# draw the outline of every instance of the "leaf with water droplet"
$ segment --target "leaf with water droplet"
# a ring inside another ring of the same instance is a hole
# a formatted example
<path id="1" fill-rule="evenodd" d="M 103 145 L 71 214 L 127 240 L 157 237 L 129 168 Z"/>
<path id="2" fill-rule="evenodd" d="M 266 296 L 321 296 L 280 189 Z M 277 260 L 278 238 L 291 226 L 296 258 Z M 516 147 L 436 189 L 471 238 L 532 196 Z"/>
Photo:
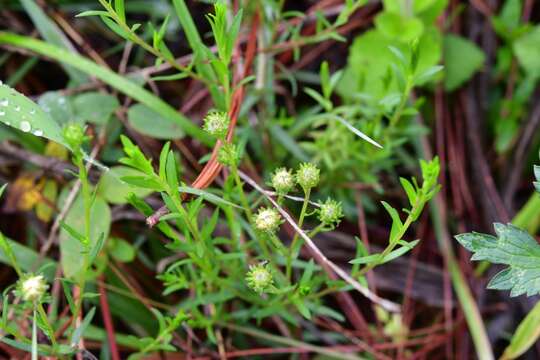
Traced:
<path id="1" fill-rule="evenodd" d="M 60 125 L 54 120 L 42 109 L 30 99 L 9 86 L 2 84 L 0 87 L 0 122 L 19 130 L 50 139 L 67 147 L 63 139 Z"/>

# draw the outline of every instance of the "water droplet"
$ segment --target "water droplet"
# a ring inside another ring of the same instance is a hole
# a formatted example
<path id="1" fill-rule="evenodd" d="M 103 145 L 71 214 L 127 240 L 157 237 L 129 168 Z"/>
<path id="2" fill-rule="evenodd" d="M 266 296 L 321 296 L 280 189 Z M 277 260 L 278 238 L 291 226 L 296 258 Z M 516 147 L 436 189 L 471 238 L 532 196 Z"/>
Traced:
<path id="1" fill-rule="evenodd" d="M 36 136 L 41 136 L 43 135 L 43 131 L 39 129 L 37 130 L 36 130 L 32 133 Z"/>
<path id="2" fill-rule="evenodd" d="M 4 111 L 0 111 L 0 116 L 4 116 L 5 114 L 5 112 Z"/>
<path id="3" fill-rule="evenodd" d="M 66 99 L 64 97 L 60 97 L 59 99 L 58 97 L 58 103 L 62 105 L 66 103 Z"/>
<path id="4" fill-rule="evenodd" d="M 22 121 L 20 124 L 20 129 L 24 132 L 29 132 L 31 129 L 31 124 L 27 121 Z"/>
<path id="5" fill-rule="evenodd" d="M 32 109 L 30 112 L 31 115 L 34 115 L 36 111 L 34 110 L 36 109 Z"/>
<path id="6" fill-rule="evenodd" d="M 13 109 L 18 112 L 21 110 L 21 107 L 19 106 L 17 106 Z"/>
<path id="7" fill-rule="evenodd" d="M 7 107 L 9 104 L 9 100 L 5 98 L 1 100 L 0 101 L 0 106 L 2 106 Z"/>

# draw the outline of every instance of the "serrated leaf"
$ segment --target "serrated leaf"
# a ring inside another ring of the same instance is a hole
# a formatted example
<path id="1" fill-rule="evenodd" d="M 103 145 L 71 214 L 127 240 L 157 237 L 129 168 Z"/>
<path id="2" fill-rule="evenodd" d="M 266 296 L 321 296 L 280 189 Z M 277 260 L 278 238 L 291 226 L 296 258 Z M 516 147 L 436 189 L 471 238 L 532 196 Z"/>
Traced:
<path id="1" fill-rule="evenodd" d="M 524 294 L 531 296 L 540 293 L 540 245 L 526 232 L 510 224 L 505 225 L 500 223 L 495 223 L 494 225 L 497 236 L 478 233 L 469 233 L 458 235 L 455 237 L 462 246 L 474 253 L 471 260 L 486 260 L 494 263 L 508 265 L 508 267 L 496 275 L 488 284 L 488 288 L 500 290 L 511 290 L 510 296 L 514 297 Z"/>

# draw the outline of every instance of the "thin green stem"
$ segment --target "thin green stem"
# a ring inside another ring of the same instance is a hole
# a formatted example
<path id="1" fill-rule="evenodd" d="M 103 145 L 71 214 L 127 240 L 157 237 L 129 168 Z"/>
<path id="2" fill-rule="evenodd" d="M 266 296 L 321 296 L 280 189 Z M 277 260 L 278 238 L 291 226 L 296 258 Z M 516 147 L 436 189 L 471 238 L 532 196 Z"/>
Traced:
<path id="1" fill-rule="evenodd" d="M 291 282 L 292 276 L 292 263 L 295 256 L 295 250 L 298 245 L 297 244 L 299 236 L 296 232 L 291 243 L 290 250 L 288 254 L 286 268 L 286 277 L 290 283 Z M 307 209 L 309 202 L 310 197 L 311 189 L 305 190 L 305 195 L 300 215 L 299 217 L 298 226 L 302 228 Z"/>

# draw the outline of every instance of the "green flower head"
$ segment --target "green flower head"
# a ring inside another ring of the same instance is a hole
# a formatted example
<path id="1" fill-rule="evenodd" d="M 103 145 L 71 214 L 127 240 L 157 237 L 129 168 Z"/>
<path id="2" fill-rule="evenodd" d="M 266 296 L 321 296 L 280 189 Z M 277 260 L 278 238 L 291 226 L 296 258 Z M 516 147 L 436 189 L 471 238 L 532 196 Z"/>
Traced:
<path id="1" fill-rule="evenodd" d="M 228 129 L 229 125 L 229 118 L 227 114 L 223 112 L 209 112 L 204 119 L 204 124 L 203 129 L 211 135 L 219 139 L 223 139 L 227 134 Z"/>
<path id="2" fill-rule="evenodd" d="M 271 185 L 275 190 L 278 194 L 283 195 L 287 194 L 294 186 L 295 180 L 293 175 L 291 171 L 285 168 L 279 168 L 273 173 L 271 180 Z"/>
<path id="3" fill-rule="evenodd" d="M 317 212 L 318 214 L 318 219 L 325 225 L 329 225 L 333 227 L 339 224 L 344 215 L 343 212 L 341 203 L 329 198 L 323 203 L 319 203 L 320 207 Z"/>
<path id="4" fill-rule="evenodd" d="M 311 163 L 302 163 L 296 173 L 296 181 L 303 189 L 305 191 L 309 190 L 317 186 L 320 180 L 320 172 L 319 168 L 315 165 Z"/>
<path id="5" fill-rule="evenodd" d="M 254 217 L 254 221 L 256 229 L 262 232 L 269 233 L 273 233 L 277 231 L 282 221 L 281 216 L 277 210 L 272 208 L 260 208 L 258 212 Z"/>
<path id="6" fill-rule="evenodd" d="M 40 300 L 48 289 L 48 286 L 43 276 L 44 275 L 39 275 L 27 274 L 20 279 L 17 288 L 18 292 L 24 301 L 35 302 Z"/>
<path id="7" fill-rule="evenodd" d="M 268 268 L 266 263 L 261 263 L 256 265 L 250 265 L 249 270 L 246 275 L 246 282 L 249 287 L 254 291 L 261 294 L 273 284 L 273 278 L 271 272 Z"/>

